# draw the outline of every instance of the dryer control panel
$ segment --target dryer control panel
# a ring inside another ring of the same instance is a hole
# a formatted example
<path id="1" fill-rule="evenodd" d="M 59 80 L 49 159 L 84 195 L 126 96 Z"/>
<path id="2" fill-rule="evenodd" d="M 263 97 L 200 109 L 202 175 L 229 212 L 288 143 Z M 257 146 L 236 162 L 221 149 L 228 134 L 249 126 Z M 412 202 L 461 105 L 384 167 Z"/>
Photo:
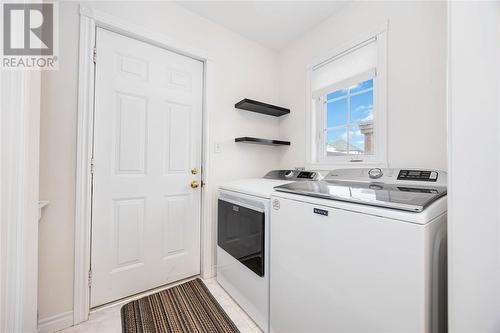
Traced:
<path id="1" fill-rule="evenodd" d="M 321 179 L 321 173 L 314 171 L 292 170 L 272 170 L 263 177 L 268 179 L 287 180 L 294 181 L 309 180 L 317 180 Z"/>
<path id="2" fill-rule="evenodd" d="M 349 182 L 362 182 L 390 184 L 401 185 L 428 186 L 437 187 L 446 187 L 447 177 L 446 171 L 428 169 L 406 168 L 351 168 L 349 169 L 339 169 L 333 170 L 323 179 L 326 181 Z"/>
<path id="3" fill-rule="evenodd" d="M 421 181 L 436 182 L 438 178 L 438 172 L 434 171 L 420 170 L 413 170 L 403 169 L 399 171 L 399 173 L 397 179 L 400 180 Z"/>

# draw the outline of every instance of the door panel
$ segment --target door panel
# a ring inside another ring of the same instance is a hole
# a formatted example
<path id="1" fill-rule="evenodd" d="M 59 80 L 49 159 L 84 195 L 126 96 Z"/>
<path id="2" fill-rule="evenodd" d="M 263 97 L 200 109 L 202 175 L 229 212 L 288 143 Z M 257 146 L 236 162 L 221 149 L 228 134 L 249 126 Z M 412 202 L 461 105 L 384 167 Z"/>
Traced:
<path id="1" fill-rule="evenodd" d="M 97 53 L 95 98 L 94 152 L 92 239 L 92 269 L 91 306 L 93 307 L 200 273 L 200 189 L 192 189 L 189 184 L 193 180 L 200 182 L 200 174 L 192 175 L 190 171 L 192 167 L 200 168 L 201 162 L 202 91 L 203 69 L 202 62 L 99 28 L 96 37 Z"/>
<path id="2" fill-rule="evenodd" d="M 185 225 L 187 224 L 185 212 L 189 209 L 188 204 L 188 197 L 184 196 L 166 196 L 164 206 L 165 208 L 163 218 L 163 242 L 164 260 L 168 260 L 170 256 L 185 253 Z"/>
<path id="3" fill-rule="evenodd" d="M 144 221 L 144 198 L 140 198 L 136 199 L 130 199 L 114 200 L 114 212 L 115 219 L 114 224 L 115 236 L 113 240 L 113 247 L 116 253 L 115 257 L 116 261 L 115 269 L 121 269 L 125 266 L 141 263 L 142 233 Z"/>
<path id="4" fill-rule="evenodd" d="M 116 154 L 116 173 L 129 173 L 144 174 L 146 143 L 146 129 L 147 99 L 144 97 L 134 96 L 118 93 L 117 98 L 118 112 L 116 120 L 117 122 Z"/>
<path id="5" fill-rule="evenodd" d="M 166 111 L 165 118 L 165 128 L 167 129 L 165 132 L 165 151 L 166 155 L 165 160 L 165 174 L 188 172 L 189 168 L 189 152 L 190 154 L 189 139 L 191 134 L 189 130 L 190 116 L 191 109 L 189 107 L 167 104 L 165 106 Z"/>

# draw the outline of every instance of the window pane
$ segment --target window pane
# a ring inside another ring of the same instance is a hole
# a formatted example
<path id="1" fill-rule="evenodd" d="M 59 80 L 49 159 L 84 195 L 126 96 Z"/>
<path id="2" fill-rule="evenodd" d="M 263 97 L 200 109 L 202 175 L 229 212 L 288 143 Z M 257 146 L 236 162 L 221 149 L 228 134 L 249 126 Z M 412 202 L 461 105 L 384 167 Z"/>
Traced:
<path id="1" fill-rule="evenodd" d="M 327 96 L 327 100 L 331 100 L 337 98 L 347 95 L 347 93 L 348 89 L 342 89 L 338 90 L 328 94 Z"/>
<path id="2" fill-rule="evenodd" d="M 374 152 L 374 137 L 373 114 L 373 90 L 357 95 L 351 97 L 350 102 L 351 111 L 350 124 L 352 131 L 350 138 L 350 142 L 360 148 L 363 153 L 367 155 L 372 155 Z"/>
<path id="3" fill-rule="evenodd" d="M 364 90 L 368 89 L 373 88 L 373 79 L 371 79 L 366 81 L 365 81 L 350 87 L 350 92 L 351 94 Z"/>
<path id="4" fill-rule="evenodd" d="M 347 98 L 342 98 L 342 99 L 327 103 L 327 126 L 328 128 L 347 125 Z"/>
<path id="5" fill-rule="evenodd" d="M 348 153 L 347 138 L 347 127 L 339 128 L 327 130 L 326 135 L 327 140 L 326 143 L 326 150 L 327 156 L 335 156 L 344 155 Z"/>
<path id="6" fill-rule="evenodd" d="M 369 121 L 373 122 L 373 90 L 367 92 L 353 96 L 351 96 L 350 101 L 350 121 L 351 125 L 356 125 L 361 122 Z"/>
<path id="7" fill-rule="evenodd" d="M 359 127 L 357 126 L 351 126 L 348 133 L 349 135 L 349 154 L 353 155 L 364 154 L 365 154 L 365 137 L 361 132 Z"/>
<path id="8" fill-rule="evenodd" d="M 327 94 L 326 125 L 325 139 L 326 143 L 326 157 L 353 155 L 374 155 L 374 128 L 373 123 L 374 119 L 373 100 L 373 79 L 370 79 L 353 86 Z"/>
<path id="9" fill-rule="evenodd" d="M 365 122 L 358 125 L 350 128 L 349 134 L 350 154 L 357 154 L 374 155 L 374 137 L 373 122 Z"/>

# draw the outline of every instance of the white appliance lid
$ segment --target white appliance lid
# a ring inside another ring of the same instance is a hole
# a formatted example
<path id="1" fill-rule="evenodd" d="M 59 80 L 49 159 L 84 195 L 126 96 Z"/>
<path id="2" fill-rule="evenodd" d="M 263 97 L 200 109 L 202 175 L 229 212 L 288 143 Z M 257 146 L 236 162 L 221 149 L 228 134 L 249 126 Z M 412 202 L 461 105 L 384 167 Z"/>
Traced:
<path id="1" fill-rule="evenodd" d="M 312 181 L 308 182 L 295 182 L 275 187 L 275 190 L 279 191 L 328 199 L 389 208 L 415 212 L 421 212 L 430 204 L 442 196 L 446 195 L 446 187 L 440 187 L 407 186 L 388 184 L 335 182 L 333 181 Z"/>
<path id="2" fill-rule="evenodd" d="M 264 198 L 270 198 L 271 193 L 274 191 L 274 187 L 296 181 L 303 181 L 318 180 L 322 178 L 326 175 L 326 171 L 292 170 L 288 169 L 286 170 L 271 170 L 262 178 L 253 178 L 237 180 L 223 184 L 219 186 L 220 189 L 232 191 Z"/>
<path id="3" fill-rule="evenodd" d="M 407 169 L 400 169 L 360 168 L 358 169 L 346 169 L 332 170 L 322 181 L 295 182 L 275 187 L 277 191 L 328 199 L 401 210 L 413 212 L 421 212 L 430 204 L 446 194 L 446 172 L 437 170 Z"/>
<path id="4" fill-rule="evenodd" d="M 264 198 L 270 198 L 271 193 L 274 191 L 274 187 L 286 184 L 292 182 L 290 181 L 258 178 L 252 178 L 248 179 L 237 180 L 223 184 L 218 188 L 225 190 L 256 196 Z"/>

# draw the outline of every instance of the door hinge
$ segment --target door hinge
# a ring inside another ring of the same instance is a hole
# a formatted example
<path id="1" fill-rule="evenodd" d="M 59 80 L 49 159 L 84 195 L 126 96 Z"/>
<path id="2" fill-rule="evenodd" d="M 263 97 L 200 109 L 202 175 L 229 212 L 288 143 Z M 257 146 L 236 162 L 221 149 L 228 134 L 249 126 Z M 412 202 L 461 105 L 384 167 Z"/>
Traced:
<path id="1" fill-rule="evenodd" d="M 88 272 L 88 286 L 91 287 L 92 283 L 92 272 L 90 269 Z"/>
<path id="2" fill-rule="evenodd" d="M 95 163 L 93 157 L 90 162 L 90 170 L 91 174 L 94 174 L 95 168 Z"/>
<path id="3" fill-rule="evenodd" d="M 95 46 L 93 49 L 93 61 L 94 65 L 96 63 L 97 53 L 97 49 Z"/>

